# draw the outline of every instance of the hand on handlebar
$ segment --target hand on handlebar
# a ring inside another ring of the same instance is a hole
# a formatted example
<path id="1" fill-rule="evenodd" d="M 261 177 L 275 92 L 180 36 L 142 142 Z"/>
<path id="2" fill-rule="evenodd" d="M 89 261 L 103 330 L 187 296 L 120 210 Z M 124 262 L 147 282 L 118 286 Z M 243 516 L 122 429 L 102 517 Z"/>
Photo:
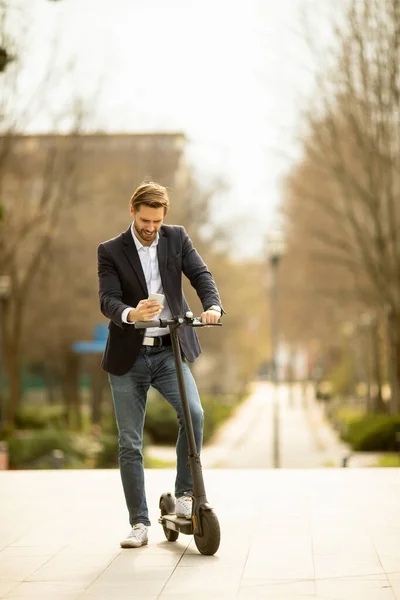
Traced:
<path id="1" fill-rule="evenodd" d="M 220 316 L 221 316 L 219 312 L 211 309 L 202 313 L 200 317 L 203 324 L 204 323 L 208 323 L 213 324 L 218 323 Z"/>
<path id="2" fill-rule="evenodd" d="M 163 306 L 159 304 L 156 300 L 141 300 L 138 304 L 136 308 L 132 309 L 129 313 L 128 320 L 133 321 L 150 321 L 158 315 L 162 310 Z"/>

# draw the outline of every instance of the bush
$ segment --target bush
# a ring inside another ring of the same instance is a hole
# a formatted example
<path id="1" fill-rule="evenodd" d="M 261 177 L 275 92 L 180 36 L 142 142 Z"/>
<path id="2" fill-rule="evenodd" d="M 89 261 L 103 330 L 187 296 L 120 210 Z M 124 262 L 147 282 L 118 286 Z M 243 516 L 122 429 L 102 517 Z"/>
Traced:
<path id="1" fill-rule="evenodd" d="M 356 422 L 364 418 L 366 414 L 363 406 L 345 404 L 339 399 L 335 399 L 328 405 L 327 405 L 325 413 L 334 427 L 339 433 L 341 435 L 345 434 L 349 426 L 354 422 Z"/>
<path id="2" fill-rule="evenodd" d="M 145 423 L 144 429 L 149 438 L 156 444 L 174 444 L 176 441 L 178 429 L 178 424 L 176 414 L 167 401 L 160 396 L 153 395 L 149 395 L 147 403 Z"/>
<path id="3" fill-rule="evenodd" d="M 94 467 L 100 469 L 115 468 L 119 467 L 118 456 L 119 449 L 118 444 L 118 435 L 112 435 L 104 434 L 98 440 L 98 445 L 100 446 L 100 450 L 96 453 L 94 461 Z M 145 455 L 146 446 L 149 442 L 149 438 L 145 431 L 143 437 L 143 454 Z"/>
<path id="4" fill-rule="evenodd" d="M 118 432 L 116 424 L 114 409 L 108 405 L 106 406 L 103 405 L 101 420 L 101 427 L 103 432 L 113 436 L 118 435 Z"/>
<path id="5" fill-rule="evenodd" d="M 378 415 L 369 415 L 349 423 L 346 429 L 342 434 L 342 438 L 351 445 L 354 450 L 359 451 L 395 451 L 397 448 L 396 433 L 400 431 L 400 416 Z"/>
<path id="6" fill-rule="evenodd" d="M 175 412 L 165 399 L 157 395 L 158 396 L 150 396 L 147 405 L 145 427 L 145 431 L 155 444 L 175 444 L 178 432 L 178 422 Z M 202 395 L 201 399 L 205 415 L 203 440 L 205 444 L 214 434 L 219 426 L 230 416 L 237 405 L 238 401 L 236 397 L 232 395 L 220 395 L 216 396 Z"/>
<path id="7" fill-rule="evenodd" d="M 69 457 L 76 460 L 82 458 L 73 445 L 71 437 L 67 434 L 54 430 L 49 429 L 38 432 L 17 432 L 7 440 L 9 453 L 9 462 L 11 468 L 32 468 L 37 467 L 37 461 L 50 454 L 52 451 L 57 449 L 63 451 L 67 461 Z M 49 457 L 45 461 L 51 466 Z"/>
<path id="8" fill-rule="evenodd" d="M 114 435 L 104 435 L 98 440 L 101 446 L 101 450 L 97 454 L 95 460 L 95 468 L 104 469 L 109 468 L 113 468 L 118 467 L 118 437 Z"/>
<path id="9" fill-rule="evenodd" d="M 205 443 L 209 441 L 223 422 L 231 416 L 238 403 L 234 396 L 222 395 L 217 396 L 202 396 L 202 403 L 205 415 L 204 426 L 204 431 L 203 438 Z"/>
<path id="10" fill-rule="evenodd" d="M 56 430 L 61 430 L 65 428 L 66 422 L 65 408 L 60 405 L 53 405 L 55 406 L 40 404 L 26 404 L 18 410 L 16 417 L 15 425 L 17 429 L 26 429 L 30 430 L 35 429 L 44 429 L 48 428 Z"/>

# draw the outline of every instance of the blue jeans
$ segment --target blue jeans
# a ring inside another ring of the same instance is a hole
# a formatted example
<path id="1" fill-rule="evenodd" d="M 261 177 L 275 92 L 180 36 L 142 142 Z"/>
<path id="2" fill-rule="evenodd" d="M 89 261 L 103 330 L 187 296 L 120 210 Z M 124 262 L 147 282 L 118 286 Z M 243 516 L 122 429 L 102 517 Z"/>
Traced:
<path id="1" fill-rule="evenodd" d="M 155 347 L 143 346 L 132 368 L 123 376 L 109 375 L 119 436 L 119 461 L 121 477 L 131 526 L 139 522 L 150 526 L 145 490 L 142 448 L 142 441 L 147 395 L 150 385 L 154 387 L 169 402 L 176 412 L 179 424 L 179 430 L 176 447 L 177 459 L 177 474 L 175 484 L 175 492 L 176 498 L 192 491 L 192 475 L 187 465 L 188 459 L 188 446 L 173 355 L 171 347 Z M 183 361 L 183 366 L 186 388 L 194 430 L 197 452 L 201 451 L 204 415 L 196 384 L 187 363 Z"/>

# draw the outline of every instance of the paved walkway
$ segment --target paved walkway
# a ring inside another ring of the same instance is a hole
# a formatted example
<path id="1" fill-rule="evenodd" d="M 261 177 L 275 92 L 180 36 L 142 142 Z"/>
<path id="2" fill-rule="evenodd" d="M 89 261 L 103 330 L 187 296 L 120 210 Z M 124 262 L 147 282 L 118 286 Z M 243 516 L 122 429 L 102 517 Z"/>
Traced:
<path id="1" fill-rule="evenodd" d="M 123 495 L 118 471 L 0 471 L 0 598 L 48 600 L 126 600 L 136 598 L 143 600 L 277 599 L 400 600 L 400 477 L 397 469 L 373 469 L 219 470 L 205 471 L 207 491 L 220 519 L 222 538 L 220 549 L 213 558 L 198 554 L 191 537 L 181 535 L 176 543 L 166 543 L 161 527 L 157 523 L 159 494 L 171 488 L 174 475 L 172 470 L 150 470 L 146 472 L 147 491 L 153 524 L 148 547 L 121 551 L 118 540 L 128 531 Z"/>

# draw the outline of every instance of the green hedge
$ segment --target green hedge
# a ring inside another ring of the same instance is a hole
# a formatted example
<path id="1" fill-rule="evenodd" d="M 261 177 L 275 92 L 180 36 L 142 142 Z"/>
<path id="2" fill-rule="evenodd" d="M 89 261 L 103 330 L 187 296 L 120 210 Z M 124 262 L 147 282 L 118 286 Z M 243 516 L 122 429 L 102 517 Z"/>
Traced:
<path id="1" fill-rule="evenodd" d="M 157 396 L 151 396 L 148 398 L 147 405 L 144 430 L 152 442 L 158 444 L 172 444 L 176 442 L 178 428 L 178 424 L 175 411 L 172 408 L 165 400 Z"/>
<path id="2" fill-rule="evenodd" d="M 72 463 L 77 464 L 84 458 L 81 453 L 77 451 L 69 434 L 54 430 L 48 429 L 40 431 L 15 432 L 13 436 L 8 438 L 9 463 L 11 468 L 40 468 L 51 467 L 51 452 L 54 450 L 60 450 L 64 453 L 65 459 L 65 463 Z"/>
<path id="3" fill-rule="evenodd" d="M 178 431 L 178 423 L 175 411 L 172 408 L 163 398 L 154 395 L 149 398 L 146 411 L 145 430 L 151 441 L 156 444 L 175 444 Z M 204 435 L 203 440 L 205 444 L 210 439 L 224 420 L 231 415 L 238 403 L 237 397 L 229 395 L 212 396 L 202 395 L 201 399 L 205 415 L 204 426 Z"/>
<path id="4" fill-rule="evenodd" d="M 107 410 L 103 416 L 103 433 L 99 438 L 95 438 L 88 432 L 75 433 L 67 431 L 63 406 L 27 405 L 21 408 L 18 414 L 18 429 L 3 436 L 8 443 L 10 467 L 20 469 L 29 468 L 54 468 L 53 450 L 61 450 L 64 454 L 63 466 L 73 468 L 118 468 L 118 435 L 116 431 L 114 414 Z M 175 412 L 169 404 L 160 396 L 152 394 L 148 400 L 143 441 L 144 453 L 148 443 L 175 445 L 178 431 L 178 424 Z M 238 403 L 238 397 L 231 395 L 209 396 L 203 395 L 202 402 L 205 414 L 204 429 L 204 443 L 210 439 L 224 420 L 231 415 Z"/>
<path id="5" fill-rule="evenodd" d="M 395 451 L 398 449 L 396 439 L 396 433 L 400 431 L 400 416 L 376 415 L 369 415 L 359 419 L 351 421 L 342 433 L 342 439 L 350 444 L 355 451 Z"/>
<path id="6" fill-rule="evenodd" d="M 100 437 L 98 441 L 101 449 L 96 453 L 94 461 L 94 467 L 99 469 L 116 468 L 119 466 L 118 457 L 119 448 L 118 443 L 118 434 L 115 435 L 111 434 L 107 434 Z M 149 442 L 148 437 L 144 431 L 143 440 L 143 454 L 145 455 L 146 446 Z"/>
<path id="7" fill-rule="evenodd" d="M 344 403 L 342 399 L 337 398 L 326 404 L 325 409 L 325 413 L 332 424 L 342 437 L 352 423 L 362 420 L 366 415 L 365 408 L 362 406 L 349 405 Z"/>
<path id="8" fill-rule="evenodd" d="M 18 411 L 16 417 L 15 425 L 17 429 L 26 429 L 30 430 L 35 429 L 44 429 L 48 428 L 56 430 L 61 430 L 66 428 L 66 416 L 64 406 L 60 405 L 30 404 L 25 404 Z"/>
<path id="9" fill-rule="evenodd" d="M 101 450 L 97 454 L 95 460 L 95 468 L 103 469 L 110 468 L 114 468 L 118 467 L 118 435 L 103 435 L 99 441 L 101 446 Z"/>
<path id="10" fill-rule="evenodd" d="M 206 396 L 202 397 L 202 403 L 205 415 L 204 424 L 204 430 L 203 439 L 204 443 L 209 441 L 223 422 L 232 415 L 238 404 L 238 400 L 236 397 L 227 395 L 222 395 L 218 396 Z"/>

